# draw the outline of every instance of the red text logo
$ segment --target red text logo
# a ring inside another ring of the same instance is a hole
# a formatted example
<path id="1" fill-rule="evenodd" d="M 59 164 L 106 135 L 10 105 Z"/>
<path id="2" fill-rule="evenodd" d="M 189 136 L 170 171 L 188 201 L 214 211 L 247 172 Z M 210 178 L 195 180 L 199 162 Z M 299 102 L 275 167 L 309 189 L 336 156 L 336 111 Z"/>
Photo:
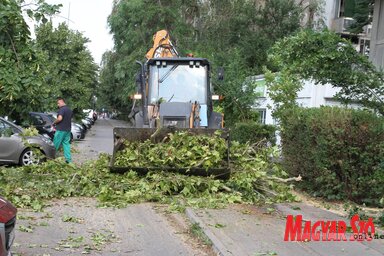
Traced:
<path id="1" fill-rule="evenodd" d="M 284 241 L 371 241 L 375 235 L 375 228 L 372 217 L 367 220 L 368 221 L 361 220 L 357 214 L 353 216 L 350 221 L 350 234 L 347 234 L 347 222 L 340 220 L 326 220 L 328 221 L 321 220 L 313 222 L 309 221 L 304 221 L 303 223 L 302 215 L 293 216 L 292 214 L 287 216 Z"/>

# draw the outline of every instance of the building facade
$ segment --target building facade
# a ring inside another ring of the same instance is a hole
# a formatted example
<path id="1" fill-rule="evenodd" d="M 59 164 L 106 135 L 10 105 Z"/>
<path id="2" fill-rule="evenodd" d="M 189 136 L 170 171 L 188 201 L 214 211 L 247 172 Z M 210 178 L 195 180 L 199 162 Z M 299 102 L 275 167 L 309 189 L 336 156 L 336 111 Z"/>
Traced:
<path id="1" fill-rule="evenodd" d="M 303 86 L 301 90 L 298 92 L 296 100 L 297 104 L 302 107 L 306 107 L 335 106 L 342 106 L 356 108 L 360 106 L 356 104 L 344 105 L 339 101 L 337 100 L 336 95 L 341 89 L 333 87 L 329 84 L 322 85 L 318 85 L 311 81 L 306 80 L 302 82 Z M 260 122 L 264 124 L 275 125 L 276 122 L 272 115 L 274 109 L 274 105 L 272 100 L 268 94 L 268 90 L 263 74 L 258 76 L 250 77 L 248 82 L 252 81 L 252 82 L 256 83 L 256 91 L 259 96 L 256 101 L 253 109 L 259 113 Z"/>
<path id="2" fill-rule="evenodd" d="M 371 43 L 370 48 L 371 46 L 370 58 L 373 63 L 374 64 L 379 68 L 384 69 L 384 0 L 376 0 L 375 3 L 374 7 L 373 22 L 372 21 Z"/>

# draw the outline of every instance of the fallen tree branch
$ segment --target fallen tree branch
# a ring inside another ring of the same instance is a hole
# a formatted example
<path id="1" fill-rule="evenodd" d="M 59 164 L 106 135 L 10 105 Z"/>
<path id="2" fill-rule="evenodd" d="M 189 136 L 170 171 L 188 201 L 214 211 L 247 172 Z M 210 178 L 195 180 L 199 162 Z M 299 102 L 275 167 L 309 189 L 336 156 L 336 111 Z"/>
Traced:
<path id="1" fill-rule="evenodd" d="M 293 177 L 284 179 L 277 177 L 273 177 L 271 178 L 280 182 L 284 182 L 285 183 L 293 181 L 297 181 L 297 182 L 302 180 L 302 178 L 300 174 L 298 177 Z"/>

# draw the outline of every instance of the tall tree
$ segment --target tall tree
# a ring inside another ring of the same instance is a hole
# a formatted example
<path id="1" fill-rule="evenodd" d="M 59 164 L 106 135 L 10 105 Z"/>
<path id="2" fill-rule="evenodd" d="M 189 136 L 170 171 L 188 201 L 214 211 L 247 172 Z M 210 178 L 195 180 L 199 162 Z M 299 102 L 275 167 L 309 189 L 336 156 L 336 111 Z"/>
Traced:
<path id="1" fill-rule="evenodd" d="M 52 23 L 49 22 L 37 28 L 36 33 L 36 46 L 47 55 L 47 60 L 43 68 L 49 73 L 45 76 L 45 82 L 49 84 L 51 88 L 51 96 L 59 96 L 64 97 L 75 111 L 79 111 L 85 108 L 90 108 L 92 105 L 92 96 L 95 92 L 97 84 L 97 72 L 98 68 L 93 59 L 90 52 L 85 45 L 90 41 L 80 33 L 69 29 L 66 24 L 62 23 L 56 28 L 52 27 Z M 55 102 L 51 97 L 45 105 L 52 108 Z"/>
<path id="2" fill-rule="evenodd" d="M 225 97 L 223 103 L 227 124 L 231 125 L 238 121 L 244 121 L 253 117 L 252 108 L 255 104 L 256 95 L 253 89 L 256 85 L 255 83 L 250 83 L 244 86 L 245 77 L 263 73 L 262 67 L 267 66 L 274 69 L 268 61 L 267 56 L 267 52 L 274 43 L 277 40 L 295 32 L 300 28 L 303 8 L 294 1 L 273 0 L 259 1 L 236 0 L 232 1 L 209 1 L 202 8 L 200 12 L 204 18 L 203 25 L 204 23 L 201 39 L 202 43 L 196 47 L 212 60 L 214 66 L 223 66 L 226 71 L 226 78 L 223 84 L 215 83 L 217 92 Z"/>
<path id="3" fill-rule="evenodd" d="M 373 12 L 374 6 L 374 0 L 356 0 L 355 3 L 354 13 L 352 17 L 355 21 L 351 26 L 349 29 L 350 32 L 357 34 L 362 32 L 363 31 L 363 27 L 367 25 L 372 23 Z"/>
<path id="4" fill-rule="evenodd" d="M 29 16 L 34 18 L 38 21 L 46 22 L 46 15 L 54 14 L 58 10 L 59 6 L 54 6 L 48 5 L 42 0 L 37 1 L 27 6 L 21 7 L 24 1 L 8 0 L 0 0 L 0 97 L 0 115 L 7 115 L 14 118 L 18 118 L 27 114 L 27 112 L 33 110 L 42 105 L 43 99 L 49 95 L 49 89 L 44 81 L 45 71 L 41 66 L 45 59 L 45 54 L 35 47 L 30 38 L 30 31 L 23 17 L 23 9 Z"/>
<path id="5" fill-rule="evenodd" d="M 179 8 L 183 1 L 179 0 L 164 1 L 164 0 L 155 1 L 143 0 L 122 0 L 120 1 L 115 1 L 112 13 L 109 17 L 108 21 L 115 43 L 114 51 L 104 55 L 102 63 L 101 78 L 101 82 L 100 89 L 105 92 L 108 91 L 119 92 L 118 95 L 111 95 L 109 100 L 104 101 L 111 103 L 111 107 L 120 109 L 122 111 L 127 112 L 130 104 L 129 99 L 129 95 L 135 91 L 135 75 L 138 71 L 138 67 L 135 60 L 144 60 L 145 53 L 152 45 L 152 39 L 153 35 L 157 30 L 166 29 L 171 32 L 175 44 L 180 46 L 189 43 L 188 38 L 192 38 L 192 29 L 184 22 L 182 13 Z"/>
<path id="6" fill-rule="evenodd" d="M 356 102 L 368 108 L 376 110 L 380 114 L 384 115 L 384 73 L 377 70 L 366 56 L 359 54 L 355 49 L 350 42 L 336 34 L 327 30 L 318 32 L 305 30 L 293 36 L 285 38 L 275 44 L 271 51 L 270 57 L 276 64 L 281 72 L 278 79 L 270 79 L 270 94 L 275 101 L 284 103 L 285 107 L 291 105 L 296 98 L 296 94 L 302 87 L 300 81 L 304 79 L 309 79 L 317 83 L 322 84 L 328 83 L 341 89 L 337 97 L 346 103 Z M 286 98 L 287 94 L 291 98 Z"/>
<path id="7" fill-rule="evenodd" d="M 300 26 L 303 8 L 293 0 L 224 0 L 167 0 L 150 1 L 146 0 L 121 0 L 115 2 L 113 10 L 108 20 L 115 43 L 112 62 L 108 57 L 102 68 L 107 70 L 109 81 L 103 78 L 102 87 L 108 90 L 107 86 L 113 86 L 118 91 L 125 94 L 120 100 L 127 102 L 129 93 L 135 91 L 135 74 L 139 68 L 134 61 L 142 59 L 146 52 L 152 45 L 152 36 L 157 30 L 166 29 L 171 33 L 172 39 L 182 56 L 188 52 L 193 52 L 195 56 L 204 57 L 210 60 L 214 70 L 221 65 L 226 71 L 226 79 L 224 84 L 212 79 L 217 92 L 225 96 L 224 104 L 225 114 L 229 123 L 233 123 L 240 119 L 249 118 L 253 103 L 251 86 L 247 92 L 242 91 L 243 82 L 247 76 L 262 73 L 262 67 L 269 64 L 267 58 L 267 51 L 273 44 L 277 40 L 296 31 Z M 113 96 L 114 105 L 124 106 L 116 103 L 117 97 Z"/>
<path id="8" fill-rule="evenodd" d="M 102 102 L 103 106 L 108 106 L 114 109 L 118 109 L 128 111 L 130 104 L 128 100 L 128 95 L 131 93 L 130 88 L 126 88 L 120 84 L 120 80 L 116 78 L 117 56 L 116 52 L 108 51 L 103 54 L 102 59 L 101 65 L 100 80 L 100 85 L 97 94 L 98 99 Z"/>

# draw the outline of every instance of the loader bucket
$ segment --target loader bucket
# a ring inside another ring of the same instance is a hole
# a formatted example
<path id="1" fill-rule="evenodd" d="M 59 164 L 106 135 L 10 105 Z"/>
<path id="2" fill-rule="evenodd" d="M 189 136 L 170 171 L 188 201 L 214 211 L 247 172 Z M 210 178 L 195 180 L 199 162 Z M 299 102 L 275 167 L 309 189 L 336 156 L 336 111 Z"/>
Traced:
<path id="1" fill-rule="evenodd" d="M 154 128 L 123 128 L 117 127 L 113 129 L 114 141 L 114 145 L 112 158 L 109 165 L 110 171 L 116 173 L 123 173 L 132 170 L 141 174 L 145 174 L 150 171 L 165 171 L 174 172 L 187 175 L 208 176 L 213 176 L 220 179 L 225 179 L 229 178 L 230 174 L 229 161 L 230 147 L 229 132 L 226 130 L 222 130 L 221 136 L 226 142 L 227 147 L 223 162 L 224 164 L 218 168 L 207 169 L 198 167 L 184 168 L 178 168 L 166 166 L 157 167 L 149 166 L 117 166 L 115 163 L 117 153 L 125 148 L 124 142 L 143 142 L 149 139 L 154 143 L 162 143 L 163 139 L 171 133 L 174 133 L 178 131 L 185 131 L 192 136 L 197 135 L 205 135 L 212 136 L 218 129 L 203 129 L 196 128 L 192 129 L 188 128 L 175 128 L 171 127 L 158 129 Z"/>

